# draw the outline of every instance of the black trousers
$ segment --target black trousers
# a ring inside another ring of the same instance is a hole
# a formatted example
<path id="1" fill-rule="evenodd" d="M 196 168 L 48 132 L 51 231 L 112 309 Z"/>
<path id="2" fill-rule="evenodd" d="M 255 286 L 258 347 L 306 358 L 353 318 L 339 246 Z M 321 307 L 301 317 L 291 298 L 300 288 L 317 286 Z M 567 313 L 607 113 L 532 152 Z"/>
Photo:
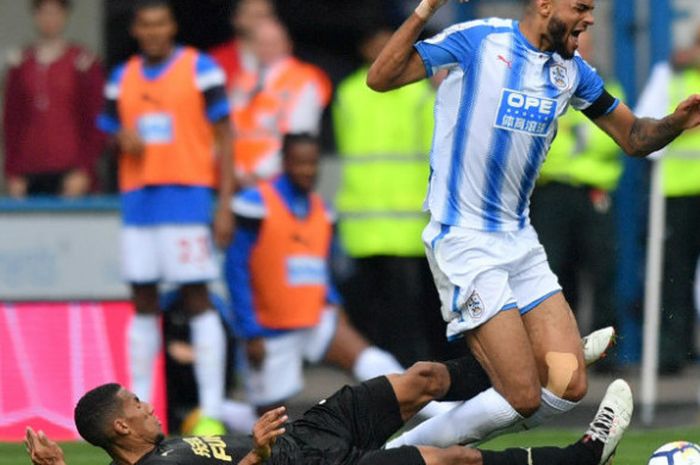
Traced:
<path id="1" fill-rule="evenodd" d="M 420 360 L 443 360 L 460 356 L 467 350 L 464 343 L 448 344 L 445 335 L 445 324 L 441 317 L 439 300 L 427 261 L 424 257 L 373 256 L 354 260 L 354 272 L 341 286 L 347 312 L 354 326 L 374 344 L 392 353 L 406 367 Z"/>
<path id="2" fill-rule="evenodd" d="M 594 294 L 593 301 L 593 329 L 616 324 L 615 293 L 616 269 L 616 239 L 614 217 L 610 198 L 606 193 L 585 187 L 579 187 L 553 182 L 535 188 L 531 202 L 531 220 L 546 251 L 552 269 L 559 279 L 568 302 L 574 307 L 579 297 L 579 278 L 582 271 L 591 275 Z"/>
<path id="3" fill-rule="evenodd" d="M 694 293 L 694 282 L 696 266 L 700 252 L 700 196 L 688 196 L 690 197 L 667 198 L 666 211 L 666 225 L 662 306 L 662 320 L 660 344 L 660 370 L 670 372 L 676 371 L 695 355 L 694 338 L 695 325 Z"/>

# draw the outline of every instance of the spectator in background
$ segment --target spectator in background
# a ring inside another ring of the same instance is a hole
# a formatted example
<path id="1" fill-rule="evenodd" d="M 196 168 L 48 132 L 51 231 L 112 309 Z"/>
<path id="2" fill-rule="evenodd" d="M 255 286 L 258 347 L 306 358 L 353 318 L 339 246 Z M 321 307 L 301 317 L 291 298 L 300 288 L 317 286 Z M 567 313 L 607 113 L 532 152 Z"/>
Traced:
<path id="1" fill-rule="evenodd" d="M 179 46 L 174 41 L 178 27 L 168 0 L 139 0 L 135 5 L 132 32 L 142 52 L 113 71 L 106 89 L 107 101 L 106 108 L 99 121 L 100 127 L 114 137 L 119 149 L 119 177 L 123 211 L 122 254 L 124 279 L 131 284 L 133 300 L 137 313 L 129 329 L 128 346 L 134 390 L 141 399 L 150 399 L 153 363 L 161 347 L 158 315 L 160 311 L 157 283 L 164 281 L 180 285 L 184 306 L 191 317 L 190 326 L 195 358 L 194 368 L 203 415 L 195 434 L 218 434 L 224 430 L 218 419 L 224 394 L 225 335 L 217 313 L 213 308 L 205 283 L 219 277 L 219 266 L 214 257 L 210 227 L 214 203 L 213 190 L 218 187 L 218 206 L 213 220 L 215 241 L 222 247 L 227 246 L 233 229 L 230 201 L 233 191 L 230 121 L 224 74 L 212 59 L 192 48 Z"/>
<path id="2" fill-rule="evenodd" d="M 593 292 L 593 304 L 592 327 L 597 328 L 616 325 L 615 300 L 616 265 L 616 233 L 612 193 L 616 188 L 623 168 L 620 150 L 615 142 L 580 112 L 570 111 L 559 120 L 558 132 L 545 161 L 531 202 L 531 220 L 547 253 L 552 271 L 558 276 L 564 292 L 574 307 L 580 295 L 579 288 L 581 273 L 590 278 Z M 595 64 L 592 33 L 588 32 L 579 37 L 579 53 L 590 63 Z M 624 96 L 621 85 L 606 79 L 606 86 L 613 95 Z M 612 368 L 610 358 L 595 366 L 604 369 Z"/>
<path id="3" fill-rule="evenodd" d="M 210 50 L 210 54 L 218 63 L 225 72 L 229 87 L 243 70 L 254 73 L 258 65 L 251 45 L 253 33 L 258 25 L 267 20 L 275 20 L 275 9 L 271 0 L 238 0 L 234 5 L 231 23 L 234 33 L 233 39 Z"/>
<path id="4" fill-rule="evenodd" d="M 700 253 L 700 148 L 700 130 L 696 129 L 683 134 L 665 148 L 660 160 L 662 173 L 663 194 L 666 198 L 666 228 L 664 258 L 664 270 L 662 290 L 662 318 L 660 344 L 659 369 L 663 374 L 674 374 L 679 372 L 696 356 L 695 343 L 694 279 L 696 267 Z M 682 99 L 681 93 L 700 93 L 700 27 L 693 46 L 685 50 L 677 52 L 674 58 L 677 67 L 674 71 L 668 63 L 657 65 L 640 99 L 637 111 L 641 115 L 653 117 L 675 107 Z"/>
<path id="5" fill-rule="evenodd" d="M 391 37 L 392 31 L 386 28 L 378 28 L 370 31 L 362 41 L 359 50 L 365 64 L 339 85 L 333 111 L 337 147 L 343 164 L 341 185 L 337 197 L 340 238 L 344 249 L 354 260 L 355 266 L 344 293 L 349 314 L 353 322 L 364 334 L 381 347 L 396 355 L 402 364 L 409 365 L 417 361 L 434 357 L 426 329 L 428 318 L 434 318 L 441 334 L 437 340 L 444 341 L 444 324 L 437 316 L 439 305 L 425 255 L 421 235 L 428 218 L 422 208 L 429 171 L 428 155 L 432 141 L 434 90 L 429 81 L 423 81 L 391 93 L 379 94 L 366 87 L 368 68 Z"/>
<path id="6" fill-rule="evenodd" d="M 103 103 L 102 90 L 104 83 L 103 71 L 94 54 L 66 40 L 64 34 L 71 7 L 69 0 L 32 0 L 31 5 L 37 40 L 24 50 L 10 53 L 9 68 L 6 82 L 4 112 L 5 172 L 9 196 L 20 198 L 28 195 L 43 194 L 75 197 L 86 195 L 95 185 L 95 165 L 102 151 L 104 139 L 93 123 Z"/>
<path id="7" fill-rule="evenodd" d="M 259 179 L 270 179 L 281 172 L 281 153 L 283 134 L 297 132 L 309 132 L 318 135 L 321 116 L 330 99 L 332 84 L 321 70 L 310 64 L 301 62 L 292 56 L 292 43 L 284 26 L 276 20 L 268 19 L 259 22 L 252 34 L 251 46 L 257 65 L 255 70 L 243 72 L 235 79 L 229 89 L 233 110 L 235 169 L 240 185 L 253 186 Z"/>
<path id="8" fill-rule="evenodd" d="M 403 372 L 403 368 L 392 355 L 372 346 L 349 324 L 340 308 L 340 299 L 331 281 L 329 263 L 333 232 L 333 216 L 318 194 L 313 193 L 319 169 L 320 147 L 316 138 L 308 134 L 292 134 L 285 137 L 283 147 L 284 174 L 273 181 L 266 181 L 242 192 L 234 200 L 233 207 L 238 223 L 235 238 L 227 253 L 226 262 L 227 281 L 235 314 L 234 324 L 247 358 L 245 381 L 249 399 L 261 413 L 284 402 L 303 388 L 302 366 L 304 361 L 317 363 L 324 360 L 338 365 L 359 380 L 366 380 L 382 374 Z M 444 411 L 448 406 L 431 405 L 430 414 Z M 400 330 L 394 323 L 390 330 Z"/>

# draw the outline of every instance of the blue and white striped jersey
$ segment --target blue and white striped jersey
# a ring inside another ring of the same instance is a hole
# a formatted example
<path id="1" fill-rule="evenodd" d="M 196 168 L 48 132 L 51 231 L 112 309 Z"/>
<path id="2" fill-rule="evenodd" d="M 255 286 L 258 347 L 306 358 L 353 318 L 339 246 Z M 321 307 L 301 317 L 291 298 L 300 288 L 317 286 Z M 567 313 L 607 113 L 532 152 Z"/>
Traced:
<path id="1" fill-rule="evenodd" d="M 568 61 L 559 55 L 538 50 L 521 34 L 517 21 L 492 18 L 457 24 L 432 38 L 415 44 L 429 76 L 442 69 L 450 71 L 438 91 L 435 109 L 436 123 L 431 158 L 431 174 L 426 206 L 435 220 L 443 224 L 489 231 L 512 231 L 524 228 L 529 222 L 529 199 L 541 165 L 556 133 L 558 117 L 565 113 L 570 103 L 576 110 L 585 110 L 603 94 L 603 82 L 594 69 L 578 55 Z M 618 105 L 617 99 L 608 112 Z"/>

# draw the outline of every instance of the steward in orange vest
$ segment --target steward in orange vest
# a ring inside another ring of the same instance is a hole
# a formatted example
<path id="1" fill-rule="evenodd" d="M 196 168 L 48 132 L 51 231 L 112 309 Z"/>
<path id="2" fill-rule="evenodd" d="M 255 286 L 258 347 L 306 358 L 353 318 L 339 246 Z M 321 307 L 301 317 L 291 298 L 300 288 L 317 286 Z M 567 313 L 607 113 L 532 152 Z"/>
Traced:
<path id="1" fill-rule="evenodd" d="M 232 207 L 237 217 L 237 227 L 234 239 L 226 254 L 225 271 L 233 308 L 233 315 L 225 315 L 241 340 L 241 345 L 247 355 L 243 369 L 248 400 L 261 413 L 293 396 L 303 388 L 303 362 L 316 363 L 324 361 L 338 365 L 359 380 L 367 380 L 385 373 L 400 372 L 404 370 L 392 355 L 370 344 L 353 328 L 340 308 L 340 299 L 331 281 L 329 265 L 333 238 L 333 217 L 318 194 L 312 193 L 319 170 L 319 141 L 311 134 L 291 134 L 284 137 L 282 148 L 284 173 L 275 180 L 261 182 L 255 187 L 243 191 L 234 199 Z"/>
<path id="2" fill-rule="evenodd" d="M 292 46 L 284 26 L 273 20 L 266 20 L 257 26 L 251 39 L 252 52 L 255 56 L 257 67 L 251 70 L 243 70 L 231 81 L 229 88 L 234 136 L 235 170 L 242 185 L 252 185 L 256 180 L 269 179 L 280 174 L 281 168 L 280 158 L 284 134 L 293 133 L 308 133 L 318 135 L 323 108 L 330 102 L 332 86 L 328 77 L 319 68 L 294 58 L 291 54 Z"/>
<path id="3" fill-rule="evenodd" d="M 304 160 L 302 156 L 290 156 L 285 160 L 286 172 L 274 180 L 261 182 L 255 187 L 243 191 L 234 200 L 233 209 L 239 220 L 234 241 L 227 254 L 226 271 L 236 318 L 235 325 L 238 335 L 246 339 L 274 334 L 281 331 L 312 327 L 319 322 L 321 313 L 327 302 L 338 304 L 339 300 L 329 278 L 329 262 L 333 231 L 333 217 L 320 196 L 312 191 L 316 179 L 315 167 L 317 160 Z"/>

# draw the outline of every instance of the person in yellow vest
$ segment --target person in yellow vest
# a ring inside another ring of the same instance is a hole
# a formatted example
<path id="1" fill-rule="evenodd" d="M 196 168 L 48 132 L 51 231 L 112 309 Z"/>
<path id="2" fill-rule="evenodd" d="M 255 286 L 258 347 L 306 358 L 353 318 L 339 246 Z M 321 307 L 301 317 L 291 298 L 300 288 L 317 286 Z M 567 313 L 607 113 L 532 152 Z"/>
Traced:
<path id="1" fill-rule="evenodd" d="M 557 135 L 544 162 L 531 202 L 531 220 L 546 251 L 552 271 L 558 276 L 567 299 L 575 305 L 580 296 L 579 287 L 581 274 L 586 273 L 591 279 L 593 294 L 593 328 L 617 326 L 615 307 L 616 254 L 616 232 L 612 198 L 612 193 L 616 188 L 623 169 L 621 152 L 616 143 L 580 112 L 569 111 L 557 121 L 559 125 Z M 579 38 L 579 53 L 589 62 L 595 62 L 592 33 L 584 33 Z M 619 85 L 608 80 L 607 87 L 616 95 L 622 97 L 623 93 Z M 610 358 L 597 365 L 597 369 L 614 369 L 614 363 Z"/>
<path id="2" fill-rule="evenodd" d="M 292 55 L 292 43 L 285 27 L 276 19 L 267 18 L 259 21 L 250 38 L 250 49 L 254 55 L 256 67 L 252 69 L 244 69 L 233 78 L 228 89 L 233 112 L 234 150 L 235 156 L 234 167 L 239 183 L 244 186 L 254 185 L 258 180 L 271 179 L 281 173 L 281 151 L 283 135 L 287 133 L 310 132 L 317 135 L 320 131 L 320 122 L 323 111 L 329 102 L 332 87 L 329 79 L 319 68 L 299 60 Z"/>
<path id="3" fill-rule="evenodd" d="M 682 134 L 663 151 L 660 159 L 662 174 L 663 193 L 666 199 L 666 226 L 662 296 L 662 317 L 659 362 L 660 373 L 669 374 L 679 373 L 696 355 L 695 340 L 694 282 L 696 265 L 700 256 L 700 180 L 700 130 L 696 129 Z M 638 113 L 652 117 L 664 111 L 681 101 L 683 92 L 700 92 L 700 28 L 694 46 L 675 54 L 675 69 L 668 63 L 661 63 L 655 67 L 639 101 Z"/>
<path id="4" fill-rule="evenodd" d="M 391 29 L 377 28 L 369 31 L 358 48 L 365 64 L 339 84 L 332 110 L 337 148 L 342 164 L 341 181 L 336 201 L 339 218 L 339 235 L 343 249 L 354 260 L 351 275 L 343 286 L 348 312 L 355 326 L 371 340 L 392 353 L 405 365 L 437 355 L 431 346 L 431 341 L 443 341 L 444 326 L 439 318 L 430 319 L 438 313 L 439 302 L 432 283 L 421 237 L 428 218 L 422 210 L 429 170 L 428 154 L 432 140 L 435 91 L 427 80 L 391 93 L 378 94 L 366 86 L 367 71 L 391 36 Z M 431 326 L 437 331 L 434 335 L 428 330 Z"/>
<path id="5" fill-rule="evenodd" d="M 220 270 L 214 256 L 211 227 L 217 244 L 222 247 L 228 245 L 233 229 L 233 217 L 228 206 L 234 189 L 231 162 L 231 140 L 228 103 L 224 85 L 224 74 L 209 57 L 190 47 L 175 44 L 177 25 L 170 4 L 165 0 L 140 0 L 135 4 L 132 31 L 142 52 L 116 68 L 106 86 L 106 108 L 97 121 L 101 129 L 112 135 L 119 150 L 119 180 L 122 204 L 122 270 L 124 278 L 131 286 L 133 302 L 137 313 L 128 330 L 128 347 L 133 389 L 142 400 L 152 398 L 152 373 L 156 357 L 161 348 L 158 283 L 165 282 L 180 285 L 185 307 L 191 316 L 190 325 L 195 357 L 194 369 L 203 416 L 196 430 L 201 434 L 217 434 L 224 430 L 218 418 L 224 396 L 225 334 L 218 315 L 210 301 L 206 283 L 218 277 Z M 214 209 L 214 193 L 218 189 L 218 208 Z"/>
<path id="6" fill-rule="evenodd" d="M 234 312 L 233 325 L 246 355 L 245 383 L 249 401 L 262 413 L 295 395 L 303 388 L 303 363 L 326 361 L 340 366 L 359 380 L 366 380 L 382 374 L 402 372 L 403 368 L 392 355 L 371 345 L 351 326 L 340 308 L 341 302 L 330 275 L 330 258 L 334 234 L 334 216 L 319 195 L 313 192 L 319 169 L 320 148 L 318 140 L 310 134 L 292 134 L 285 136 L 283 144 L 283 174 L 274 180 L 259 183 L 256 187 L 243 190 L 235 197 L 232 206 L 237 218 L 237 227 L 234 239 L 227 252 L 225 265 L 227 282 Z M 433 404 L 425 414 L 429 415 L 448 409 Z"/>

